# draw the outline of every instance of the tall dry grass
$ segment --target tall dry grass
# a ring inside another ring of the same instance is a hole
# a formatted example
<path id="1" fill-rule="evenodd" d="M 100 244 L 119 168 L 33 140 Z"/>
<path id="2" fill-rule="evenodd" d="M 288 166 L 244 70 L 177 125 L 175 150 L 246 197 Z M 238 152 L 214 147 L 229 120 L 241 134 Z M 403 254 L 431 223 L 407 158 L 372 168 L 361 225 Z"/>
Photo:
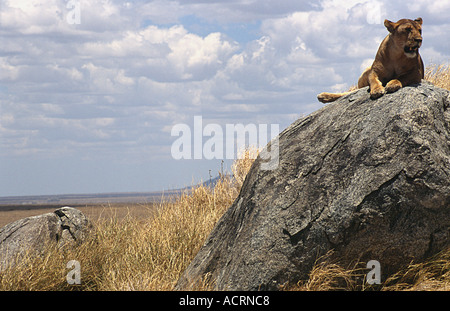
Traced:
<path id="1" fill-rule="evenodd" d="M 447 249 L 423 262 L 411 263 L 404 268 L 385 280 L 381 280 L 382 284 L 375 284 L 371 285 L 366 282 L 366 276 L 369 270 L 365 268 L 366 263 L 360 262 L 349 268 L 342 265 L 334 259 L 330 260 L 331 251 L 321 258 L 318 259 L 310 273 L 308 280 L 292 285 L 286 285 L 282 290 L 295 291 L 372 291 L 450 291 L 450 249 Z"/>
<path id="2" fill-rule="evenodd" d="M 233 176 L 222 174 L 214 188 L 198 185 L 176 198 L 159 204 L 157 210 L 149 209 L 147 218 L 124 217 L 121 221 L 114 217 L 107 220 L 103 218 L 94 223 L 94 230 L 89 240 L 78 246 L 64 249 L 49 246 L 43 256 L 31 256 L 23 260 L 16 266 L 0 273 L 0 290 L 148 290 L 172 290 L 181 274 L 187 267 L 202 245 L 216 223 L 237 196 L 247 173 L 253 162 L 255 150 L 246 150 L 241 158 L 235 161 L 231 168 Z M 70 269 L 65 267 L 70 260 L 80 261 L 81 285 L 69 285 L 65 278 Z"/>
<path id="3" fill-rule="evenodd" d="M 437 65 L 435 64 L 431 64 L 426 67 L 425 72 L 425 79 L 433 84 L 438 87 L 450 90 L 450 65 L 448 64 L 444 65 L 444 64 Z"/>
<path id="4" fill-rule="evenodd" d="M 409 291 L 450 291 L 450 249 L 443 251 L 424 262 L 418 263 L 411 263 L 404 269 L 391 276 L 385 283 L 383 290 L 388 291 L 400 290 Z"/>

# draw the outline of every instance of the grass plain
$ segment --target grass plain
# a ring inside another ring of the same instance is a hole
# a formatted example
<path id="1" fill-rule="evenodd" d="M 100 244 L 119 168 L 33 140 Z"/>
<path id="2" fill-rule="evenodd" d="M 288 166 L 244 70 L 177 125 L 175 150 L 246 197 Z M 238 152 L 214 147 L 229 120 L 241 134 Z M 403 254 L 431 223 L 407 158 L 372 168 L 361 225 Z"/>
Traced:
<path id="1" fill-rule="evenodd" d="M 130 217 L 138 219 L 144 219 L 150 216 L 158 204 L 152 203 L 133 204 L 123 203 L 105 203 L 99 204 L 68 205 L 75 208 L 76 208 L 82 212 L 91 220 L 95 222 L 108 219 L 115 218 L 121 220 L 127 217 Z M 11 222 L 24 218 L 52 212 L 61 207 L 61 205 L 41 205 L 43 206 L 29 205 L 12 206 L 0 206 L 0 228 Z"/>

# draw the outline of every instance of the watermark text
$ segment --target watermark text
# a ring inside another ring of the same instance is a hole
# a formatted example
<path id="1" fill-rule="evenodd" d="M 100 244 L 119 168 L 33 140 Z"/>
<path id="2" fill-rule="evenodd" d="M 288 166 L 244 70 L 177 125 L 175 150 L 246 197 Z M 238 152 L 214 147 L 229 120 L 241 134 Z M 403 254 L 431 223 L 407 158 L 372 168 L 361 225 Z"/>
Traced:
<path id="1" fill-rule="evenodd" d="M 279 152 L 279 144 L 278 140 L 279 128 L 279 124 L 246 124 L 226 124 L 224 129 L 220 124 L 210 123 L 204 125 L 202 116 L 194 116 L 193 130 L 188 124 L 177 124 L 172 127 L 171 136 L 178 137 L 172 144 L 171 149 L 171 154 L 173 158 L 177 160 L 184 159 L 205 159 L 209 160 L 216 159 L 235 159 L 241 156 L 239 151 L 243 151 L 246 147 L 255 146 L 261 150 L 259 154 L 263 162 L 260 167 L 264 170 L 270 170 L 274 169 L 278 166 Z M 272 141 L 267 145 L 269 139 Z"/>

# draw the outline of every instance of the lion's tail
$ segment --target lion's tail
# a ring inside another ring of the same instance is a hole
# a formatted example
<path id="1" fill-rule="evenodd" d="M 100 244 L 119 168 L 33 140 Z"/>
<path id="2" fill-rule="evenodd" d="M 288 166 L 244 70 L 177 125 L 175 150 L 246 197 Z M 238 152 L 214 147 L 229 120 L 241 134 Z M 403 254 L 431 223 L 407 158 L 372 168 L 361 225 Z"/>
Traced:
<path id="1" fill-rule="evenodd" d="M 350 92 L 338 93 L 332 93 L 324 92 L 317 95 L 318 100 L 323 103 L 327 103 L 332 102 L 340 98 L 341 97 L 351 93 L 353 92 L 348 91 Z"/>

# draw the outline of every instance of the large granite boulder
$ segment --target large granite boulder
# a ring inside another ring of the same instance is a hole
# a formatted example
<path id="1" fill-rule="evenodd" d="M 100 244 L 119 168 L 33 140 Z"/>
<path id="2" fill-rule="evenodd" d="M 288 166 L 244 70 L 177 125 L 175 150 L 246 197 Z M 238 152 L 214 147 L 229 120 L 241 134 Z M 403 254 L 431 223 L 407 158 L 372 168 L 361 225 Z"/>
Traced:
<path id="1" fill-rule="evenodd" d="M 316 259 L 330 251 L 344 264 L 374 260 L 380 261 L 382 276 L 386 276 L 414 260 L 419 262 L 450 245 L 450 96 L 448 91 L 424 82 L 419 85 L 404 88 L 375 100 L 370 100 L 367 88 L 361 89 L 295 122 L 279 135 L 279 165 L 272 170 L 260 169 L 265 160 L 258 157 L 248 174 L 238 197 L 217 224 L 196 256 L 179 280 L 176 289 L 181 290 L 188 289 L 207 276 L 217 290 L 275 290 L 287 282 L 294 284 L 300 280 L 307 279 Z"/>

